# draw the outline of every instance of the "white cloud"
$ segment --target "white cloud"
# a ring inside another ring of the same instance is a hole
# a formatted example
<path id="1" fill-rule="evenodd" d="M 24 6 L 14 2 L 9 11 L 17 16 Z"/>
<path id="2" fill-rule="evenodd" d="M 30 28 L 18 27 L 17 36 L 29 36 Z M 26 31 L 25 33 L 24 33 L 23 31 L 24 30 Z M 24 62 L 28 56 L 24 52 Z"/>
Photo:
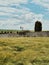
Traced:
<path id="1" fill-rule="evenodd" d="M 1 19 L 3 20 L 0 20 L 0 25 L 1 23 L 0 28 L 8 29 L 6 28 L 11 29 L 21 29 L 18 27 L 23 26 L 24 26 L 24 29 L 33 29 L 33 26 L 36 20 L 38 20 L 42 21 L 43 19 L 43 14 L 35 14 L 35 13 L 30 11 L 29 8 L 25 7 L 21 7 L 20 4 L 20 3 L 24 3 L 22 4 L 27 3 L 27 0 L 1 0 L 0 3 L 0 5 L 4 5 L 5 6 L 0 6 L 0 16 L 4 16 L 2 15 L 6 16 L 8 16 Z M 18 4 L 18 8 L 15 8 L 14 8 L 9 5 L 16 5 L 16 7 L 17 7 Z M 36 2 L 41 2 L 39 0 Z M 36 1 L 34 0 L 33 0 L 34 2 Z M 5 18 L 5 20 L 3 19 Z"/>
<path id="2" fill-rule="evenodd" d="M 44 20 L 43 18 L 42 23 L 42 29 L 46 31 L 47 30 L 48 32 L 49 28 L 49 21 L 48 23 L 49 20 Z"/>
<path id="3" fill-rule="evenodd" d="M 31 21 L 35 20 L 34 21 L 40 20 L 40 22 L 43 18 L 43 15 L 41 14 L 36 14 L 32 12 L 30 12 L 25 15 L 26 20 Z"/>
<path id="4" fill-rule="evenodd" d="M 26 0 L 0 0 L 0 5 L 1 5 L 4 4 L 2 5 L 14 4 L 26 3 L 29 1 Z"/>
<path id="5" fill-rule="evenodd" d="M 32 3 L 35 3 L 44 7 L 49 9 L 49 0 L 32 0 Z"/>
<path id="6" fill-rule="evenodd" d="M 29 29 L 29 28 L 32 29 L 35 22 L 36 20 L 40 20 L 41 21 L 43 19 L 43 15 L 42 14 L 35 14 L 36 13 L 30 12 L 30 10 L 28 8 L 16 9 L 16 11 L 15 11 L 15 9 L 13 11 L 11 10 L 9 11 L 10 12 L 12 11 L 14 13 L 15 12 L 16 14 L 13 15 L 13 14 L 10 14 L 8 13 L 6 14 L 6 13 L 1 14 L 2 15 L 4 14 L 5 15 L 9 16 L 9 18 L 7 20 L 4 20 L 4 21 L 3 20 L 2 21 L 0 20 L 0 23 L 1 23 L 0 28 L 2 27 L 2 28 L 6 28 L 7 29 L 8 28 L 8 29 L 11 29 L 12 28 L 12 29 L 20 29 L 20 26 L 24 26 L 24 29 Z M 5 8 L 6 12 L 8 11 Z M 19 15 L 20 13 L 21 15 Z M 16 13 L 16 12 L 18 12 Z M 19 13 L 17 14 L 17 13 Z M 15 17 L 15 18 L 14 18 Z"/>

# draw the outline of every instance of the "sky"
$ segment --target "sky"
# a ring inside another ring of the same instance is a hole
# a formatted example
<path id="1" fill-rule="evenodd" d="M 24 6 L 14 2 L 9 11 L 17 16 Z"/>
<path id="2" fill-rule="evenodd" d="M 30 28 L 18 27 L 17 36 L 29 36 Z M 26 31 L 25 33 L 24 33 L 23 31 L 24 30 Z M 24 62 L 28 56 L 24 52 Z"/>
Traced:
<path id="1" fill-rule="evenodd" d="M 0 0 L 0 29 L 9 29 L 20 30 L 20 27 L 23 27 L 24 30 L 34 30 L 35 23 L 38 19 L 38 21 L 41 21 L 42 25 L 42 30 L 49 30 L 49 0 Z"/>

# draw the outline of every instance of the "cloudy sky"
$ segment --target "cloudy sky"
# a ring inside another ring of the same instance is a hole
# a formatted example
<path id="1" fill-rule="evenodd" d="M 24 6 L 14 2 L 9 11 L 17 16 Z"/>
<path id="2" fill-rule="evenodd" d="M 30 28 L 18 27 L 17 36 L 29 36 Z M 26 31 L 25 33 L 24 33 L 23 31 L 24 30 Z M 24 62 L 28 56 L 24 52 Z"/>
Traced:
<path id="1" fill-rule="evenodd" d="M 43 30 L 49 30 L 49 0 L 0 0 L 0 29 L 20 29 L 20 25 L 21 26 L 25 29 L 24 30 L 28 29 L 29 30 L 34 30 L 34 25 L 37 20 L 41 21 L 42 23 Z"/>

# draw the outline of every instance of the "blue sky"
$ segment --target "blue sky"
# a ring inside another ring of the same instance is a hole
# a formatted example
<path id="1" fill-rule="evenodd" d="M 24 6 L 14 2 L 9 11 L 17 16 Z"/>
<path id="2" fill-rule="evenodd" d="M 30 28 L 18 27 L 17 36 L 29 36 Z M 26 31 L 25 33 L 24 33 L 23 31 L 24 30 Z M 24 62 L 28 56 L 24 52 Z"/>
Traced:
<path id="1" fill-rule="evenodd" d="M 49 30 L 49 0 L 0 0 L 0 29 L 16 29 L 16 30 L 20 29 L 20 26 L 23 27 L 24 30 L 34 30 L 34 26 L 36 21 L 38 20 L 42 22 L 43 31 L 44 30 Z"/>

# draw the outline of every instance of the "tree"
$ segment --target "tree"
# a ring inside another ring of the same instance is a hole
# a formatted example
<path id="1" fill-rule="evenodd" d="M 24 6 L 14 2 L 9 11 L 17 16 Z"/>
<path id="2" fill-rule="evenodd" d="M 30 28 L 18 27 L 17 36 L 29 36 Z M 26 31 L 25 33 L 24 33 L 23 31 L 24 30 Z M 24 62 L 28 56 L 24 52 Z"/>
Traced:
<path id="1" fill-rule="evenodd" d="M 42 30 L 42 23 L 40 21 L 36 21 L 35 24 L 35 32 L 43 31 Z"/>

